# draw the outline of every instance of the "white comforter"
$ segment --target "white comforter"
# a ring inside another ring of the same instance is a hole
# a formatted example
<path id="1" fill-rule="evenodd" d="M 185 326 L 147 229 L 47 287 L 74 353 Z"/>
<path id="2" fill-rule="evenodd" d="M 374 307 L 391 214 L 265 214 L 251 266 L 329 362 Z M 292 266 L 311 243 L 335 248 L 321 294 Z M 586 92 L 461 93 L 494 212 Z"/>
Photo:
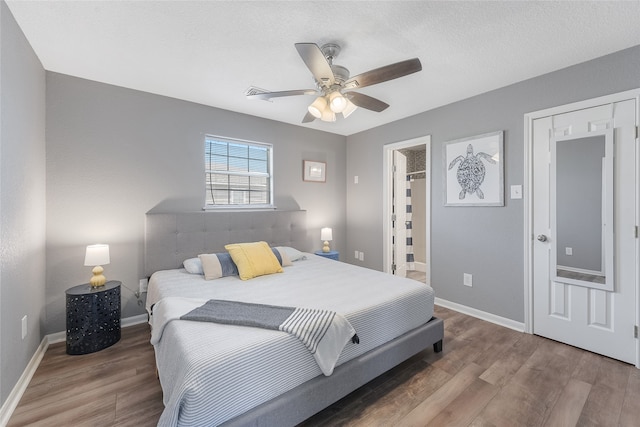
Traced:
<path id="1" fill-rule="evenodd" d="M 325 324 L 329 326 L 320 334 L 319 326 L 323 322 L 316 322 L 316 317 L 312 318 L 311 322 L 303 320 L 309 311 L 303 308 L 299 308 L 289 319 L 294 319 L 292 323 L 296 333 L 280 326 L 280 330 L 292 334 L 304 342 L 305 338 L 312 335 L 316 336 L 313 347 L 310 351 L 324 375 L 328 376 L 332 374 L 341 352 L 348 341 L 353 337 L 356 332 L 348 321 L 340 314 L 325 310 L 317 310 L 328 319 Z M 153 325 L 150 343 L 154 346 L 160 342 L 165 327 L 170 321 L 180 320 L 184 315 L 206 304 L 206 300 L 177 297 L 165 297 L 153 306 Z M 312 344 L 307 344 L 307 349 Z"/>
<path id="2" fill-rule="evenodd" d="M 179 320 L 175 320 L 165 326 L 162 338 L 155 346 L 159 375 L 163 390 L 165 408 L 158 425 L 218 425 L 321 374 L 320 370 L 313 357 L 299 340 L 280 331 Z M 281 273 L 243 281 L 234 276 L 207 282 L 202 276 L 188 274 L 183 269 L 156 272 L 150 279 L 147 308 L 164 298 L 177 296 L 202 300 L 221 299 L 266 304 L 331 310 L 341 314 L 352 324 L 360 338 L 360 344 L 347 343 L 338 360 L 337 366 L 429 321 L 433 314 L 433 292 L 430 287 L 415 281 L 401 278 L 308 254 L 307 260 L 297 261 Z"/>

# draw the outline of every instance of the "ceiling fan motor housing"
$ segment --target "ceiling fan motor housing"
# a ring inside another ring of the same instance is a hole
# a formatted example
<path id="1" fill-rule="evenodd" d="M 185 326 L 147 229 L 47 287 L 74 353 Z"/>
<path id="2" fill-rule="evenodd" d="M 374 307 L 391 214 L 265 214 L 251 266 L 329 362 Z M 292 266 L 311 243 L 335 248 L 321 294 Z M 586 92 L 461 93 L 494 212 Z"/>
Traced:
<path id="1" fill-rule="evenodd" d="M 347 79 L 348 79 L 350 74 L 348 69 L 342 66 L 333 64 L 332 63 L 331 68 L 333 72 L 335 80 L 338 85 L 342 86 Z"/>

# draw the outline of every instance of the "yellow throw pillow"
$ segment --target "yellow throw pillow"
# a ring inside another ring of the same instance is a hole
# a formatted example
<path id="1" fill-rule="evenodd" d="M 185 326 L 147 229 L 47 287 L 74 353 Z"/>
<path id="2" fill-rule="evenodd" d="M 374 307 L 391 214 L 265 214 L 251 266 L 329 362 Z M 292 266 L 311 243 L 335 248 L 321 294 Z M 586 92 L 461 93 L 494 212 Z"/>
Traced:
<path id="1" fill-rule="evenodd" d="M 263 275 L 284 272 L 278 260 L 267 243 L 263 241 L 260 242 L 232 244 L 225 245 L 225 248 L 229 253 L 234 262 L 237 266 L 240 278 L 246 280 Z"/>

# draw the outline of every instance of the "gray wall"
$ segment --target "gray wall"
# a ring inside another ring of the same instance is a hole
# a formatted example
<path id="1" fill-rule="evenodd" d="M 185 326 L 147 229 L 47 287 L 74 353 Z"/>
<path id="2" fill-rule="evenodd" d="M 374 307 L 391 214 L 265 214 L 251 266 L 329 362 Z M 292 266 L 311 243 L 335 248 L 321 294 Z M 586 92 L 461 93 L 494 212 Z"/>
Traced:
<path id="1" fill-rule="evenodd" d="M 640 45 L 613 54 L 474 97 L 348 137 L 347 142 L 347 254 L 362 248 L 370 248 L 362 264 L 373 269 L 383 270 L 382 223 L 383 145 L 431 134 L 432 138 L 431 281 L 437 297 L 520 322 L 524 321 L 524 238 L 523 201 L 508 199 L 510 185 L 523 184 L 524 146 L 524 113 L 640 87 Z M 505 130 L 505 207 L 443 207 L 443 173 L 442 166 L 443 144 L 447 141 L 500 130 Z M 463 273 L 473 273 L 473 288 L 463 286 Z M 359 175 L 359 184 L 353 184 L 353 175 Z"/>
<path id="2" fill-rule="evenodd" d="M 0 5 L 0 405 L 4 403 L 36 350 L 42 338 L 42 329 L 44 321 L 45 249 L 45 71 L 18 26 L 5 3 L 1 0 Z M 26 339 L 22 340 L 22 318 L 26 314 L 28 327 Z"/>
<path id="3" fill-rule="evenodd" d="M 344 188 L 346 164 L 346 137 L 321 132 L 169 98 L 47 72 L 47 279 L 46 294 L 47 334 L 65 329 L 65 289 L 89 281 L 92 267 L 83 267 L 85 245 L 95 243 L 110 244 L 111 264 L 104 266 L 107 279 L 121 280 L 131 291 L 123 289 L 123 318 L 144 313 L 143 305 L 133 294 L 144 275 L 143 262 L 145 212 L 159 212 L 200 210 L 204 204 L 204 135 L 208 133 L 221 136 L 272 143 L 274 147 L 274 169 L 275 203 L 282 210 L 307 209 L 307 224 L 320 249 L 320 227 L 333 227 L 333 247 L 340 250 L 346 247 L 346 193 Z M 327 183 L 302 182 L 302 159 L 327 162 Z"/>

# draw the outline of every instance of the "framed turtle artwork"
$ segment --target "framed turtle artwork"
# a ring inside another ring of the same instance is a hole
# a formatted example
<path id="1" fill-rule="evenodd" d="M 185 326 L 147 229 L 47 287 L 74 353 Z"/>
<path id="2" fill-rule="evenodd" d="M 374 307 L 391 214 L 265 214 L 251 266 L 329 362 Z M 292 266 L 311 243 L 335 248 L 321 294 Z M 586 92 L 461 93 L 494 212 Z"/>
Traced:
<path id="1" fill-rule="evenodd" d="M 444 206 L 504 206 L 504 181 L 503 130 L 471 137 L 464 138 L 446 142 L 444 146 Z"/>

